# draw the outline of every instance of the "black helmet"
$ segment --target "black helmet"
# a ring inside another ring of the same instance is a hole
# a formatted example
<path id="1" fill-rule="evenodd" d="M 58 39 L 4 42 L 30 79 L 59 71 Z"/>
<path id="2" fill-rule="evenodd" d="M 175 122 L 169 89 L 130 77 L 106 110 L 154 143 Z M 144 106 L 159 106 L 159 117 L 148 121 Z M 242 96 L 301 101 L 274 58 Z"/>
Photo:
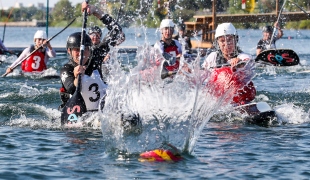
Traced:
<path id="1" fill-rule="evenodd" d="M 97 33 L 101 36 L 100 37 L 102 36 L 102 32 L 100 28 L 97 26 L 93 26 L 89 28 L 88 33 L 89 35 L 93 33 Z"/>
<path id="2" fill-rule="evenodd" d="M 273 27 L 271 26 L 267 26 L 263 27 L 263 32 L 273 32 Z"/>
<path id="3" fill-rule="evenodd" d="M 184 24 L 179 24 L 178 27 L 179 30 L 185 31 L 186 27 L 186 25 Z"/>
<path id="4" fill-rule="evenodd" d="M 76 32 L 70 35 L 69 36 L 67 40 L 66 48 L 68 49 L 69 48 L 80 48 L 81 42 L 81 32 Z M 92 46 L 92 42 L 89 36 L 87 35 L 85 35 L 85 46 Z"/>

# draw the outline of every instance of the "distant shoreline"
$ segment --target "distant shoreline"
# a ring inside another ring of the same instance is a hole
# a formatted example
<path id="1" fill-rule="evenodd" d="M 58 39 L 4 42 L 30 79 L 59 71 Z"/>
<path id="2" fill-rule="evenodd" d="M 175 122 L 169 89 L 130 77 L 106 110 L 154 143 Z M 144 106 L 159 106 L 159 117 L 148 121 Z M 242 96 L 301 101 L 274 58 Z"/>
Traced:
<path id="1" fill-rule="evenodd" d="M 11 22 L 0 22 L 0 26 L 4 27 L 4 25 L 8 26 L 9 27 L 45 27 L 46 25 L 46 21 L 42 20 L 38 21 L 39 20 L 33 20 L 31 21 L 27 21 Z"/>

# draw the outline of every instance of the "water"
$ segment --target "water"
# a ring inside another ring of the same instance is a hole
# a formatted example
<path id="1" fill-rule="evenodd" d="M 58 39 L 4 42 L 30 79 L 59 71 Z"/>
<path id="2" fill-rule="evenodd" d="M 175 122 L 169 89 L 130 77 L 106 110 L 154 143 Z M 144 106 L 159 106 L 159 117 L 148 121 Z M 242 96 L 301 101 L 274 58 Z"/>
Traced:
<path id="1" fill-rule="evenodd" d="M 62 129 L 59 124 L 60 120 L 60 114 L 57 109 L 60 102 L 58 92 L 61 81 L 57 78 L 48 79 L 32 77 L 10 76 L 0 79 L 1 86 L 0 91 L 0 140 L 1 144 L 0 167 L 0 178 L 5 179 L 133 179 L 166 179 L 170 178 L 191 179 L 211 178 L 216 179 L 248 179 L 257 178 L 270 179 L 274 178 L 301 179 L 309 179 L 309 118 L 309 60 L 308 39 L 310 31 L 301 31 L 302 36 L 296 36 L 297 32 L 293 30 L 284 30 L 285 36 L 296 37 L 292 39 L 282 39 L 277 42 L 277 48 L 291 48 L 299 54 L 301 61 L 301 65 L 292 67 L 257 67 L 255 76 L 253 80 L 258 92 L 255 101 L 267 101 L 276 111 L 280 121 L 279 125 L 267 128 L 232 121 L 228 118 L 219 122 L 206 122 L 201 116 L 207 118 L 212 115 L 219 104 L 208 97 L 202 96 L 202 90 L 197 87 L 193 90 L 183 83 L 181 78 L 164 87 L 167 93 L 161 98 L 160 93 L 161 82 L 154 80 L 147 88 L 140 84 L 144 89 L 133 83 L 139 66 L 135 53 L 115 53 L 114 57 L 121 61 L 127 72 L 114 75 L 115 79 L 111 85 L 104 114 L 97 116 L 103 120 L 107 126 L 92 128 L 84 128 Z M 179 162 L 166 162 L 162 163 L 138 162 L 139 153 L 148 148 L 158 147 L 162 140 L 167 140 L 182 149 L 188 151 L 183 153 L 184 160 Z M 141 136 L 124 135 L 118 125 L 118 111 L 139 111 L 146 126 Z M 155 29 L 137 29 L 125 29 L 126 39 L 124 46 L 137 46 L 145 43 L 154 44 L 160 35 Z M 33 34 L 37 28 L 7 28 L 5 42 L 7 46 L 28 46 L 32 41 Z M 246 52 L 255 53 L 255 46 L 261 35 L 260 30 L 239 30 L 241 48 Z M 69 28 L 50 42 L 55 46 L 65 46 L 65 39 L 72 32 L 79 31 L 81 28 Z M 59 72 L 60 66 L 67 62 L 66 55 L 58 54 L 58 57 L 51 59 L 48 66 Z M 0 64 L 0 72 L 2 75 L 15 58 L 11 58 L 5 63 Z M 151 58 L 152 51 L 145 51 L 139 57 Z M 61 28 L 51 28 L 49 32 L 50 36 L 58 32 Z M 173 85 L 183 87 L 178 89 L 179 95 L 175 97 Z M 205 114 L 197 114 L 199 107 L 204 109 Z M 191 132 L 193 136 L 189 141 L 186 140 Z M 190 128 L 189 122 L 198 122 Z M 158 119 L 159 124 L 155 124 L 153 119 Z M 141 33 L 141 37 L 136 37 L 137 33 Z M 124 86 L 132 83 L 132 87 Z M 197 119 L 189 119 L 189 115 Z M 126 76 L 129 72 L 132 76 Z"/>

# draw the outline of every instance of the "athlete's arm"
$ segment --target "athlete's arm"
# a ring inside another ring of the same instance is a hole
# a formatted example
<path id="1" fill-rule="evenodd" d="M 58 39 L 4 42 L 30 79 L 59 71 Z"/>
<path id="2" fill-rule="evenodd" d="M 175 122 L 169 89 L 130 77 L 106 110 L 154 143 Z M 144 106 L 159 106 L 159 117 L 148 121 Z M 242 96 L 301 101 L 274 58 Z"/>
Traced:
<path id="1" fill-rule="evenodd" d="M 85 2 L 83 2 L 82 5 L 82 11 L 86 9 L 88 13 L 93 15 L 100 19 L 102 23 L 106 25 L 106 26 L 109 31 L 107 35 L 104 39 L 105 42 L 106 40 L 109 44 L 109 45 L 113 46 L 121 44 L 125 39 L 125 35 L 122 31 L 122 29 L 121 27 L 110 15 L 106 14 L 101 10 L 95 6 L 91 5 L 89 5 Z"/>

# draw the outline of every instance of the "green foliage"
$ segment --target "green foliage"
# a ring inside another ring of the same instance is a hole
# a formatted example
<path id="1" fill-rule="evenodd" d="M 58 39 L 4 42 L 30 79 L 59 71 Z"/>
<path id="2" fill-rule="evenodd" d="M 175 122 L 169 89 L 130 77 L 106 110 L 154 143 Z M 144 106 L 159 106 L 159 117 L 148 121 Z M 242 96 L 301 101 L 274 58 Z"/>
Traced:
<path id="1" fill-rule="evenodd" d="M 286 23 L 286 29 L 310 29 L 310 20 L 303 20 L 296 22 L 297 21 L 293 22 L 290 22 Z"/>
<path id="2" fill-rule="evenodd" d="M 160 0 L 161 7 L 158 9 L 158 0 L 148 0 L 144 1 L 138 0 L 107 0 L 109 9 L 108 12 L 116 20 L 119 14 L 119 22 L 123 27 L 138 26 L 142 25 L 153 28 L 159 27 L 161 20 L 167 17 L 167 7 L 163 4 L 169 0 Z M 212 0 L 170 0 L 169 7 L 171 17 L 175 23 L 179 23 L 181 21 L 194 21 L 193 16 L 205 14 L 206 10 L 212 11 Z M 49 20 L 50 26 L 63 26 L 76 17 L 77 19 L 72 26 L 80 27 L 82 23 L 81 3 L 74 6 L 72 5 L 71 0 L 59 0 L 55 5 L 52 11 L 50 11 Z M 33 7 L 23 7 L 18 9 L 14 8 L 9 20 L 7 18 L 11 9 L 4 11 L 2 11 L 0 19 L 2 22 L 13 21 L 30 21 L 33 19 L 42 20 L 46 20 L 46 8 L 40 9 Z M 247 12 L 241 8 L 241 0 L 217 0 L 216 8 L 218 12 L 222 12 L 232 14 L 238 13 L 241 14 L 246 14 Z M 254 11 L 251 13 L 270 13 L 275 11 L 276 5 L 275 0 L 256 0 Z M 284 21 L 286 29 L 294 28 L 297 29 L 310 29 L 310 21 L 288 22 Z M 257 28 L 261 26 L 272 24 L 274 22 L 269 22 L 258 24 L 244 22 L 236 23 L 237 28 Z M 287 0 L 284 11 L 285 12 L 302 12 L 299 8 Z M 304 10 L 308 11 L 310 6 L 310 0 L 294 0 L 293 2 L 304 8 Z M 95 24 L 100 25 L 102 24 L 95 16 L 88 16 L 88 26 Z M 102 0 L 89 0 L 91 5 L 102 6 L 98 3 Z M 280 0 L 280 9 L 284 0 Z M 120 13 L 119 11 L 120 7 L 122 7 Z"/>
<path id="3" fill-rule="evenodd" d="M 65 20 L 69 20 L 74 18 L 74 9 L 69 0 L 60 0 L 60 1 L 56 3 L 54 9 L 52 13 L 53 21 L 59 22 L 60 21 Z"/>

